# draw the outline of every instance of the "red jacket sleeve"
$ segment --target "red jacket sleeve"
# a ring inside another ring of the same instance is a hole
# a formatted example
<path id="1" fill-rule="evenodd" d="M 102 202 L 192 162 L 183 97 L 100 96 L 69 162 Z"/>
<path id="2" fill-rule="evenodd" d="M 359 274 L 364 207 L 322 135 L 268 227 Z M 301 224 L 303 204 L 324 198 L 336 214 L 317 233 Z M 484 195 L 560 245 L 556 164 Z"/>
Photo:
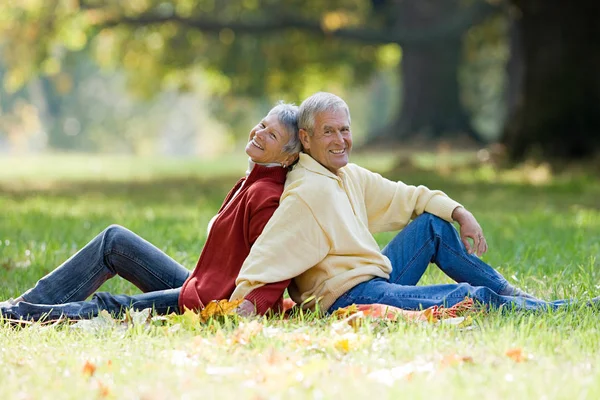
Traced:
<path id="1" fill-rule="evenodd" d="M 261 185 L 256 185 L 256 191 L 262 191 L 260 194 L 261 199 L 254 209 L 250 210 L 251 214 L 249 220 L 249 240 L 251 247 L 260 234 L 279 205 L 279 201 L 281 193 L 281 190 L 272 190 L 275 188 Z M 249 293 L 245 298 L 255 304 L 256 310 L 258 314 L 264 314 L 271 310 L 278 312 L 283 310 L 283 294 L 290 283 L 291 279 L 288 280 L 267 284 L 256 289 Z M 259 193 L 256 192 L 252 197 L 259 197 Z M 268 195 L 264 194 L 269 191 Z"/>

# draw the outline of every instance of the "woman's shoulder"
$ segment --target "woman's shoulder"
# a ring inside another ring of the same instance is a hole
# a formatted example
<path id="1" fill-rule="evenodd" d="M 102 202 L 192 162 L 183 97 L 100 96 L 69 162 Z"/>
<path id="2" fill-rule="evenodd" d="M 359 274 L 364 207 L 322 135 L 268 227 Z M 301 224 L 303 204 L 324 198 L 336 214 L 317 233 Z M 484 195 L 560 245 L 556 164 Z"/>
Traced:
<path id="1" fill-rule="evenodd" d="M 264 199 L 266 200 L 274 197 L 278 201 L 283 191 L 284 187 L 283 182 L 278 182 L 271 180 L 266 179 L 262 180 L 259 180 L 251 184 L 247 189 L 246 195 L 251 199 L 256 200 Z"/>

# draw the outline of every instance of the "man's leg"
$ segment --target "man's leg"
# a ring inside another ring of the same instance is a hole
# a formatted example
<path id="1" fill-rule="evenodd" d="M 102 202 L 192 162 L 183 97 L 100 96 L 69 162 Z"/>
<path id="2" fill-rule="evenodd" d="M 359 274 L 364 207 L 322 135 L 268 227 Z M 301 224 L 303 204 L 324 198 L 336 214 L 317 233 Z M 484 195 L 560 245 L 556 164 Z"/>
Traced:
<path id="1" fill-rule="evenodd" d="M 71 319 L 83 319 L 95 317 L 103 310 L 115 315 L 120 315 L 128 308 L 139 310 L 151 308 L 158 314 L 167 314 L 173 312 L 179 313 L 178 300 L 181 288 L 176 288 L 139 294 L 134 296 L 120 295 L 114 295 L 104 292 L 94 294 L 91 300 L 72 302 L 61 304 L 36 304 L 23 301 L 13 305 L 0 307 L 0 313 L 3 317 L 18 320 L 54 320 L 64 317 Z"/>
<path id="2" fill-rule="evenodd" d="M 499 294 L 506 295 L 519 294 L 515 288 L 497 271 L 474 255 L 468 254 L 454 226 L 438 217 L 425 213 L 415 219 L 394 238 L 382 251 L 391 261 L 393 268 L 389 282 L 404 285 L 416 285 L 430 263 L 435 263 L 444 273 L 457 282 L 465 282 L 475 286 L 485 286 Z"/>
<path id="3" fill-rule="evenodd" d="M 171 289 L 181 287 L 189 275 L 189 271 L 150 243 L 132 232 L 118 225 L 112 225 L 103 231 L 78 252 L 60 266 L 40 280 L 34 287 L 23 294 L 21 298 L 28 303 L 43 304 L 60 304 L 85 300 L 103 284 L 106 280 L 118 274 L 132 283 L 144 292 Z"/>
<path id="4" fill-rule="evenodd" d="M 503 305 L 519 310 L 548 310 L 572 304 L 570 300 L 559 300 L 551 302 L 546 302 L 541 300 L 522 297 L 504 296 L 499 295 L 488 287 L 475 287 L 465 283 L 421 286 L 412 286 L 395 284 L 381 278 L 377 278 L 361 283 L 338 298 L 328 311 L 329 313 L 352 304 L 383 304 L 409 310 L 418 310 L 436 306 L 451 307 L 468 297 L 472 298 L 475 302 L 497 308 Z"/>

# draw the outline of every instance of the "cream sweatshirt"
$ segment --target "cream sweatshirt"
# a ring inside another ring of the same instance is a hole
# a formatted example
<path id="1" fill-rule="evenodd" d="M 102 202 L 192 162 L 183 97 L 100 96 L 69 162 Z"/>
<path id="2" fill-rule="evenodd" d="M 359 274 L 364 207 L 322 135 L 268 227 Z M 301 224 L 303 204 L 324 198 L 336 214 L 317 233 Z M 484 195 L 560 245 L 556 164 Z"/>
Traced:
<path id="1" fill-rule="evenodd" d="M 288 290 L 291 298 L 306 309 L 326 311 L 339 296 L 358 284 L 376 277 L 389 278 L 392 267 L 388 258 L 383 255 L 372 234 L 378 232 L 401 230 L 413 218 L 426 211 L 450 222 L 453 210 L 461 204 L 447 197 L 443 192 L 391 181 L 375 173 L 351 163 L 340 169 L 337 175 L 329 171 L 307 154 L 301 153 L 299 161 L 292 171 L 288 173 L 280 205 L 253 246 L 240 271 L 231 300 L 244 298 L 251 291 L 265 284 L 294 278 Z"/>

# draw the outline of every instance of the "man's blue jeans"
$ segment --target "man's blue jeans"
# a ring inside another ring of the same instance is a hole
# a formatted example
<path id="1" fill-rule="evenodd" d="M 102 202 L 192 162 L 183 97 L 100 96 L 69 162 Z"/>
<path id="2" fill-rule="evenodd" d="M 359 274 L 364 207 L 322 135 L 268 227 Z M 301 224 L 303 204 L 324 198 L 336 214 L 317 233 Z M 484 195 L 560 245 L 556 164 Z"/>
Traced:
<path id="1" fill-rule="evenodd" d="M 411 310 L 424 309 L 435 305 L 450 307 L 468 297 L 482 304 L 489 305 L 496 308 L 506 304 L 510 308 L 531 310 L 540 309 L 548 309 L 570 304 L 569 300 L 561 300 L 549 302 L 521 297 L 505 296 L 500 293 L 512 292 L 512 287 L 501 274 L 475 256 L 468 254 L 456 230 L 452 224 L 430 214 L 425 213 L 415 219 L 392 240 L 382 251 L 391 261 L 393 269 L 389 279 L 375 278 L 359 284 L 338 298 L 327 312 L 353 304 L 369 304 L 378 303 Z M 434 263 L 447 275 L 458 283 L 437 285 L 415 286 L 430 263 Z"/>
<path id="2" fill-rule="evenodd" d="M 152 308 L 158 313 L 178 312 L 178 301 L 180 289 L 190 272 L 153 245 L 130 231 L 118 225 L 112 225 L 103 231 L 78 252 L 60 266 L 40 280 L 35 286 L 22 295 L 24 301 L 13 305 L 0 308 L 0 313 L 5 317 L 17 319 L 56 319 L 63 316 L 75 319 L 95 317 L 102 309 L 117 314 L 130 307 L 136 309 Z M 118 295 L 102 292 L 94 294 L 91 300 L 84 301 L 107 280 L 118 275 L 131 282 L 144 293 L 132 296 Z"/>

